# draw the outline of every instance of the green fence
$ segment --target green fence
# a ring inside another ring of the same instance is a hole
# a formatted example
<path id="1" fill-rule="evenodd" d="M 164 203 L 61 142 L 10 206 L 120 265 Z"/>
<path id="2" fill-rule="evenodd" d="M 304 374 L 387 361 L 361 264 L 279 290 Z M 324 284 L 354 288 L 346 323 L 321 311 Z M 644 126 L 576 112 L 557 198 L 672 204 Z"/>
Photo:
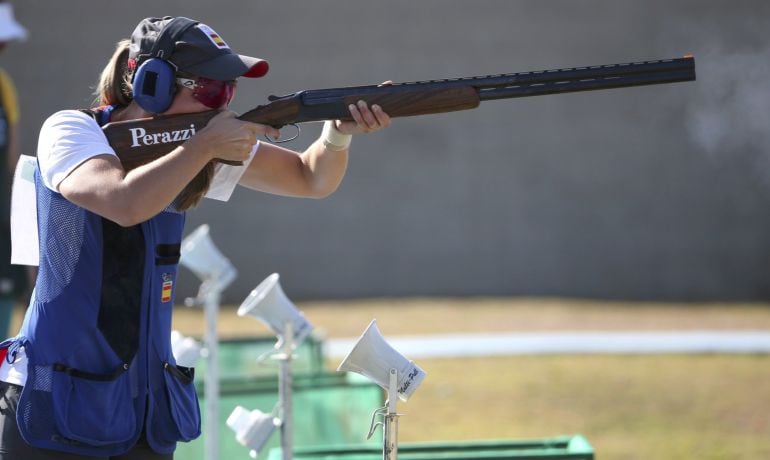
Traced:
<path id="1" fill-rule="evenodd" d="M 399 460 L 501 460 L 505 459 L 526 460 L 592 460 L 594 456 L 593 449 L 587 440 L 581 435 L 574 435 L 530 440 L 494 440 L 459 442 L 405 443 L 399 443 L 397 455 Z M 381 460 L 383 455 L 381 442 L 376 445 L 360 445 L 313 447 L 296 447 L 293 452 L 293 460 Z M 281 448 L 271 449 L 268 460 L 281 460 Z"/>
<path id="2" fill-rule="evenodd" d="M 296 351 L 292 362 L 293 376 L 293 435 L 295 460 L 378 460 L 382 458 L 382 431 L 378 430 L 369 442 L 365 440 L 373 411 L 383 405 L 383 391 L 379 386 L 356 374 L 348 373 L 332 373 L 325 370 L 322 342 L 310 336 Z M 236 442 L 234 433 L 225 422 L 236 406 L 270 413 L 278 401 L 278 362 L 269 358 L 275 343 L 275 337 L 251 339 L 226 340 L 219 343 L 220 387 L 219 440 L 219 459 L 226 460 L 250 459 L 249 449 Z M 594 458 L 592 447 L 584 437 L 577 435 L 529 440 L 495 440 L 467 442 L 399 443 L 398 460 L 468 460 L 539 459 L 588 460 Z M 188 460 L 204 460 L 205 436 L 192 442 L 179 444 L 174 458 Z M 280 433 L 277 429 L 256 458 L 260 460 L 281 460 Z M 204 422 L 203 433 L 206 433 L 203 390 L 205 363 L 202 359 L 196 368 L 196 383 Z"/>
<path id="3" fill-rule="evenodd" d="M 375 384 L 355 379 L 351 381 L 348 375 L 340 373 L 320 373 L 311 375 L 295 374 L 293 378 L 293 440 L 295 446 L 357 444 L 364 442 L 373 411 L 383 405 L 383 391 Z M 219 441 L 219 459 L 249 459 L 249 450 L 235 441 L 235 434 L 226 424 L 227 418 L 238 405 L 250 410 L 256 409 L 270 414 L 278 400 L 278 378 L 260 378 L 232 379 L 220 382 Z M 204 435 L 191 443 L 179 443 L 175 458 L 189 460 L 202 460 L 204 456 Z M 259 459 L 266 460 L 271 448 L 280 446 L 280 433 L 277 429 L 259 455 Z M 203 391 L 199 392 L 204 434 L 206 432 Z"/>
<path id="4" fill-rule="evenodd" d="M 221 340 L 218 346 L 218 356 L 220 380 L 224 381 L 249 377 L 272 377 L 278 374 L 278 362 L 270 357 L 274 352 L 275 336 L 250 338 Z M 295 351 L 292 363 L 292 368 L 295 373 L 315 374 L 323 372 L 325 367 L 322 341 L 311 334 L 302 343 Z M 196 382 L 201 383 L 206 372 L 206 360 L 201 358 L 196 364 Z"/>

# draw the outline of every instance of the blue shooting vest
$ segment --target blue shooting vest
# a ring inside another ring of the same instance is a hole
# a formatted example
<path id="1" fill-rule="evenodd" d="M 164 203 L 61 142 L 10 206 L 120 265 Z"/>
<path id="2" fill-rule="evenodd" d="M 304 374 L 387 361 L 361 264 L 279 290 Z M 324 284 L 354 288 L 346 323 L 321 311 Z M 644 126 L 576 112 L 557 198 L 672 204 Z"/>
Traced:
<path id="1" fill-rule="evenodd" d="M 193 382 L 193 369 L 176 366 L 170 343 L 172 308 L 185 214 L 169 209 L 141 224 L 125 228 L 68 201 L 61 195 L 44 186 L 38 169 L 34 175 L 37 193 L 40 264 L 36 286 L 19 335 L 12 340 L 7 359 L 12 359 L 15 347 L 23 346 L 28 360 L 28 377 L 19 402 L 17 420 L 22 437 L 32 446 L 91 456 L 114 456 L 129 451 L 144 432 L 151 448 L 160 454 L 174 451 L 177 441 L 188 441 L 200 436 L 200 410 Z M 110 117 L 109 110 L 94 113 L 101 125 Z"/>

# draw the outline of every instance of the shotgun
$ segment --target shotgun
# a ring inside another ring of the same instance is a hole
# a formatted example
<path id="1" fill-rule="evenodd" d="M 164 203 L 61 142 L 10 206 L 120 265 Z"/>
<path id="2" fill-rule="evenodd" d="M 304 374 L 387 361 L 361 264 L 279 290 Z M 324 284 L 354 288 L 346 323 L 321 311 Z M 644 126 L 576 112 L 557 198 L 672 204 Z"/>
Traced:
<path id="1" fill-rule="evenodd" d="M 347 105 L 364 99 L 369 105 L 378 104 L 392 117 L 402 117 L 458 111 L 476 108 L 482 101 L 679 82 L 695 80 L 694 56 L 688 55 L 681 58 L 484 76 L 375 85 L 300 91 L 283 96 L 269 96 L 269 103 L 257 107 L 241 115 L 239 119 L 280 128 L 287 125 L 332 119 L 351 120 Z M 161 115 L 150 118 L 110 123 L 102 129 L 127 171 L 162 156 L 202 129 L 217 112 L 213 110 L 191 114 Z"/>

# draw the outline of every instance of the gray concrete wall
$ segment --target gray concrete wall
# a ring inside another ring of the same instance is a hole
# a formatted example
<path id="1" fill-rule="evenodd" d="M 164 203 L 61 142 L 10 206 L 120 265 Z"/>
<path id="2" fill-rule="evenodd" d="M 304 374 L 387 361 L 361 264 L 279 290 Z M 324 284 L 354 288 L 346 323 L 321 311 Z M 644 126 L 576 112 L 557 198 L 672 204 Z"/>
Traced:
<path id="1" fill-rule="evenodd" d="M 527 295 L 646 299 L 770 299 L 770 187 L 768 179 L 768 76 L 770 3 L 763 1 L 601 1 L 595 0 L 357 1 L 147 1 L 15 1 L 17 16 L 32 32 L 29 41 L 9 47 L 0 62 L 16 78 L 23 111 L 23 148 L 34 153 L 38 127 L 49 114 L 59 109 L 89 106 L 91 86 L 115 46 L 144 16 L 183 15 L 208 22 L 235 50 L 268 58 L 273 67 L 266 79 L 242 82 L 234 110 L 243 111 L 266 100 L 266 96 L 302 89 L 476 75 L 655 59 L 695 54 L 699 80 L 692 83 L 490 102 L 473 111 L 396 120 L 390 130 L 354 139 L 348 175 L 338 192 L 326 200 L 297 200 L 238 190 L 229 204 L 207 203 L 189 215 L 188 232 L 207 222 L 216 243 L 241 271 L 238 280 L 225 294 L 225 301 L 238 302 L 266 275 L 279 271 L 285 291 L 294 299 L 424 295 Z M 320 127 L 308 124 L 291 147 L 302 149 L 316 137 Z M 182 294 L 192 294 L 198 283 L 188 271 L 181 275 Z"/>

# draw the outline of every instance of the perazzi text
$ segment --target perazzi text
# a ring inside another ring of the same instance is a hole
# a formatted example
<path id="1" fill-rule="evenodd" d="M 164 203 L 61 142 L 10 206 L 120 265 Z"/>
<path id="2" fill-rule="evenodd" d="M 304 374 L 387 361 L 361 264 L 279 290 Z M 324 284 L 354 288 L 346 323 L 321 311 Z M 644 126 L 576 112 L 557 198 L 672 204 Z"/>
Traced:
<path id="1" fill-rule="evenodd" d="M 132 140 L 131 147 L 147 146 L 182 141 L 189 139 L 195 134 L 195 128 L 194 124 L 190 124 L 190 128 L 188 129 L 175 130 L 148 134 L 145 129 L 140 127 L 136 128 L 130 128 Z"/>

